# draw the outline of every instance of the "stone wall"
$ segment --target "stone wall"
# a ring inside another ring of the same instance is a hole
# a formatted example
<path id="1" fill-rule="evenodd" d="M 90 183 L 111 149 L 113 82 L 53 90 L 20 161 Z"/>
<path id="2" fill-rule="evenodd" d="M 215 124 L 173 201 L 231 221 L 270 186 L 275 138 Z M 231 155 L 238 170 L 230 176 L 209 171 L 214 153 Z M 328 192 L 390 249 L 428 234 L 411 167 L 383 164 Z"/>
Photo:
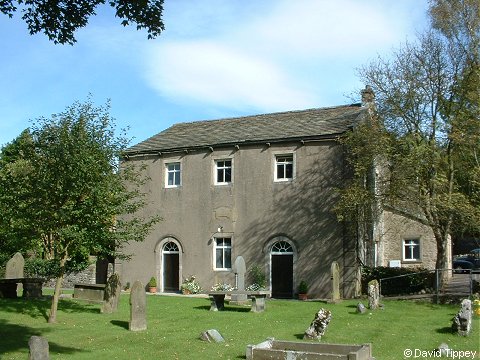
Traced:
<path id="1" fill-rule="evenodd" d="M 417 222 L 389 212 L 385 212 L 382 227 L 382 238 L 380 246 L 380 257 L 378 266 L 389 266 L 391 260 L 400 260 L 401 267 L 421 267 L 434 270 L 437 254 L 436 241 L 430 228 Z M 420 261 L 405 261 L 403 258 L 403 241 L 406 239 L 420 239 Z"/>
<path id="2" fill-rule="evenodd" d="M 82 271 L 77 273 L 73 273 L 65 276 L 62 286 L 64 288 L 73 288 L 74 284 L 83 283 L 88 284 L 105 283 L 108 275 L 102 273 L 107 271 L 104 266 L 99 266 L 99 262 L 96 261 L 96 257 L 92 256 L 90 259 L 91 263 L 88 268 Z M 55 287 L 55 280 L 51 280 L 44 285 L 47 287 Z M 109 272 L 112 272 L 110 265 L 109 268 Z"/>

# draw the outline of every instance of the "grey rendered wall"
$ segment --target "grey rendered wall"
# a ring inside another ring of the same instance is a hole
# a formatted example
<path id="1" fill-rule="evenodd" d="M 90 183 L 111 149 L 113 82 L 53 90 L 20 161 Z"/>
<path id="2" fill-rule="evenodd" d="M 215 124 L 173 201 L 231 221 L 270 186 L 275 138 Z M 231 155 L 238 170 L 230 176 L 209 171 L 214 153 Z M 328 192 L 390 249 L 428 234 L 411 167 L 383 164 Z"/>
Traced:
<path id="1" fill-rule="evenodd" d="M 223 228 L 223 235 L 232 237 L 232 263 L 239 254 L 245 258 L 247 269 L 256 264 L 264 268 L 268 279 L 270 275 L 270 247 L 277 239 L 287 239 L 294 247 L 294 290 L 302 279 L 310 284 L 310 295 L 318 297 L 329 297 L 331 292 L 330 277 L 330 266 L 333 261 L 340 263 L 341 273 L 348 274 L 343 280 L 344 286 L 351 287 L 353 283 L 355 252 L 355 245 L 344 241 L 342 229 L 332 211 L 336 197 L 335 189 L 343 179 L 343 160 L 341 147 L 332 141 L 300 144 L 242 146 L 238 149 L 232 148 L 157 156 L 144 159 L 151 180 L 148 185 L 152 204 L 145 212 L 159 211 L 163 219 L 143 243 L 130 244 L 124 251 L 133 255 L 130 261 L 121 264 L 122 283 L 131 282 L 138 279 L 146 283 L 152 275 L 162 282 L 161 246 L 167 237 L 173 239 L 181 246 L 180 277 L 195 275 L 204 289 L 209 289 L 214 283 L 225 282 L 234 283 L 234 274 L 230 271 L 213 271 L 213 239 L 219 226 Z M 294 152 L 296 168 L 294 180 L 286 183 L 275 183 L 273 178 L 275 154 Z M 214 185 L 214 160 L 224 158 L 233 158 L 233 183 L 229 185 Z M 182 165 L 182 185 L 178 188 L 165 188 L 165 162 L 180 161 Z M 344 294 L 352 294 L 352 288 L 347 288 Z"/>

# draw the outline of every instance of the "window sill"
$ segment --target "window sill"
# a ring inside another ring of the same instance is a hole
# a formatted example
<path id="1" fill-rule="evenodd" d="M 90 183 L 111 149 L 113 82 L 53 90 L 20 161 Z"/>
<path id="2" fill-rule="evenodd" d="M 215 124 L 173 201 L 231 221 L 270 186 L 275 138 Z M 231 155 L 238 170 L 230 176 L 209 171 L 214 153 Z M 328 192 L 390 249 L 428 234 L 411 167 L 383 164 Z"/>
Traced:
<path id="1" fill-rule="evenodd" d="M 421 264 L 422 262 L 422 260 L 418 259 L 414 259 L 416 260 L 402 260 L 402 264 Z"/>

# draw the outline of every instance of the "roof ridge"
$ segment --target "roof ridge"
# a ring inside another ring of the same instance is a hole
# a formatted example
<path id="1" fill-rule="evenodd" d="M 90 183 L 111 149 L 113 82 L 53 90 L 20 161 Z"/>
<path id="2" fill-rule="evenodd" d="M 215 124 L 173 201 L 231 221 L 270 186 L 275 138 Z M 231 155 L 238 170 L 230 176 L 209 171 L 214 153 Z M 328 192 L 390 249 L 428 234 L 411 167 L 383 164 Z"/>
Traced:
<path id="1" fill-rule="evenodd" d="M 310 111 L 325 110 L 331 110 L 339 108 L 356 107 L 362 108 L 361 103 L 353 103 L 351 104 L 339 105 L 333 106 L 313 108 L 309 108 L 300 110 L 293 110 L 273 112 L 257 114 L 245 115 L 233 117 L 228 117 L 213 119 L 195 120 L 191 121 L 179 122 L 174 124 L 169 128 L 177 126 L 193 124 L 200 123 L 204 123 L 208 122 L 210 123 L 224 121 L 229 120 L 239 120 L 247 118 L 253 118 L 267 116 L 273 116 L 283 114 L 290 114 L 306 112 Z"/>

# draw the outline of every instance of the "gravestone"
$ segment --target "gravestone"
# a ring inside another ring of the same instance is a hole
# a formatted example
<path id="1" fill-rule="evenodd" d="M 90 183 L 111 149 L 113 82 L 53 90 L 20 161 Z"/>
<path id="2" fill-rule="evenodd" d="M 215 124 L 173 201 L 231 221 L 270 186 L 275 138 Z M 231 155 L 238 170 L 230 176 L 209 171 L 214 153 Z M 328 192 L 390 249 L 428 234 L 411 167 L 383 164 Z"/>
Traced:
<path id="1" fill-rule="evenodd" d="M 461 303 L 461 307 L 460 311 L 456 314 L 452 320 L 452 330 L 461 336 L 465 336 L 469 335 L 471 329 L 472 317 L 472 302 L 468 299 L 464 299 Z"/>
<path id="2" fill-rule="evenodd" d="M 233 268 L 236 278 L 236 290 L 245 291 L 245 281 L 246 267 L 244 258 L 242 256 L 238 256 L 235 261 Z M 231 303 L 236 304 L 245 304 L 247 301 L 247 294 L 231 294 Z"/>
<path id="3" fill-rule="evenodd" d="M 378 308 L 379 308 L 379 284 L 377 280 L 371 280 L 368 284 L 368 305 L 369 309 L 374 310 Z"/>
<path id="4" fill-rule="evenodd" d="M 130 294 L 130 314 L 129 331 L 141 331 L 147 329 L 146 312 L 146 294 L 144 285 L 140 281 L 136 280 L 133 285 Z"/>
<path id="5" fill-rule="evenodd" d="M 366 309 L 363 303 L 361 303 L 361 302 L 357 304 L 357 313 L 361 313 L 362 314 L 366 312 Z"/>
<path id="6" fill-rule="evenodd" d="M 7 263 L 6 267 L 5 278 L 8 279 L 14 279 L 23 278 L 24 276 L 24 264 L 25 262 L 23 257 L 21 253 L 17 252 Z"/>
<path id="7" fill-rule="evenodd" d="M 334 261 L 331 266 L 331 270 L 332 290 L 332 299 L 331 297 L 332 302 L 338 302 L 340 299 L 340 275 L 338 262 Z"/>
<path id="8" fill-rule="evenodd" d="M 204 341 L 211 342 L 213 341 L 218 343 L 219 342 L 223 342 L 225 341 L 221 334 L 215 329 L 210 329 L 200 334 L 200 339 Z"/>
<path id="9" fill-rule="evenodd" d="M 108 279 L 105 287 L 104 294 L 104 300 L 101 311 L 103 313 L 111 313 L 116 312 L 118 308 L 118 304 L 121 291 L 121 285 L 118 273 L 113 273 Z"/>
<path id="10" fill-rule="evenodd" d="M 49 346 L 48 342 L 44 337 L 38 336 L 31 336 L 28 342 L 29 346 L 29 360 L 48 360 L 49 358 Z"/>
<path id="11" fill-rule="evenodd" d="M 323 308 L 321 308 L 316 314 L 309 328 L 305 331 L 303 339 L 306 340 L 320 340 L 322 335 L 323 336 L 330 321 L 332 316 L 330 311 Z"/>

